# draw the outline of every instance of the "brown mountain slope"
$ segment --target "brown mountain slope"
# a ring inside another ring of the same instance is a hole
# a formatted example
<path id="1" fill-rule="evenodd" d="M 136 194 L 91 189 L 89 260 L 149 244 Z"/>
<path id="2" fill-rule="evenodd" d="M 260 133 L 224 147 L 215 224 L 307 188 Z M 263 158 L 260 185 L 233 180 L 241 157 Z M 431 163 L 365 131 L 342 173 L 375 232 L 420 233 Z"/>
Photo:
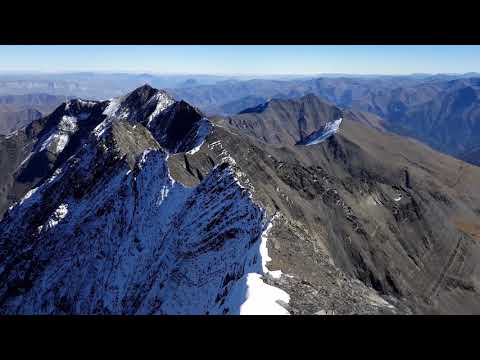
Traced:
<path id="1" fill-rule="evenodd" d="M 250 181 L 256 200 L 278 217 L 268 243 L 273 269 L 279 269 L 295 278 L 282 277 L 278 282 L 292 296 L 291 307 L 305 309 L 321 303 L 324 309 L 342 313 L 351 311 L 352 305 L 346 305 L 354 295 L 350 287 L 357 279 L 376 290 L 402 311 L 418 313 L 480 313 L 479 278 L 480 242 L 465 229 L 465 223 L 474 227 L 480 223 L 479 168 L 441 154 L 415 141 L 377 131 L 349 118 L 347 113 L 339 133 L 322 143 L 310 146 L 277 146 L 278 139 L 271 144 L 257 140 L 244 122 L 236 129 L 231 117 L 228 121 L 218 120 L 215 129 L 199 152 L 193 155 L 177 154 L 170 159 L 172 174 L 179 181 L 192 185 L 205 176 L 216 163 L 231 157 Z M 345 272 L 349 280 L 343 283 L 339 278 L 335 271 Z M 296 277 L 304 279 L 307 285 L 294 282 Z"/>
<path id="2" fill-rule="evenodd" d="M 269 143 L 275 144 L 294 145 L 298 142 L 303 140 L 314 131 L 324 126 L 327 121 L 332 121 L 341 117 L 341 111 L 329 103 L 313 95 L 307 95 L 299 99 L 291 100 L 281 100 L 275 99 L 257 107 L 245 110 L 239 114 L 225 119 L 226 123 L 230 125 L 241 129 L 244 133 L 255 136 Z"/>

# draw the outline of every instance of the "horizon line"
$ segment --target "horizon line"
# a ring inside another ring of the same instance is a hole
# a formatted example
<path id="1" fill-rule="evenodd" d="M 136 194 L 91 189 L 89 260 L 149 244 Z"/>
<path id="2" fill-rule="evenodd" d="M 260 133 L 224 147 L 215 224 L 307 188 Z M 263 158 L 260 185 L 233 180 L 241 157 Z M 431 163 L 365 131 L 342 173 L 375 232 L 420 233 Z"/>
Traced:
<path id="1" fill-rule="evenodd" d="M 429 73 L 425 72 L 411 73 L 355 73 L 328 72 L 322 73 L 274 73 L 270 74 L 266 73 L 212 73 L 166 72 L 144 71 L 104 70 L 82 70 L 60 71 L 25 70 L 24 70 L 0 70 L 0 75 L 35 75 L 39 74 L 46 75 L 60 75 L 83 74 L 126 75 L 140 75 L 163 76 L 195 76 L 242 77 L 249 77 L 256 76 L 267 77 L 271 76 L 278 77 L 295 77 L 293 76 L 304 77 L 333 76 L 360 76 L 364 77 L 371 76 L 434 76 L 445 75 L 449 76 L 473 74 L 480 74 L 480 72 L 475 71 L 457 72 L 444 72 Z"/>

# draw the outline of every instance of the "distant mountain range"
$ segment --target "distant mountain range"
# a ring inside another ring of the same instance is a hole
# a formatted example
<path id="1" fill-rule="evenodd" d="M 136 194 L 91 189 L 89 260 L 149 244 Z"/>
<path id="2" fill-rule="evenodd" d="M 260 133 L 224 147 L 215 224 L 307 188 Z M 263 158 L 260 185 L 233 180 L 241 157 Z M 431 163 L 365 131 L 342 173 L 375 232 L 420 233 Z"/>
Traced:
<path id="1" fill-rule="evenodd" d="M 74 73 L 51 75 L 0 75 L 0 93 L 25 94 L 41 90 L 56 95 L 58 100 L 65 96 L 73 96 L 90 99 L 105 99 L 125 93 L 138 86 L 147 83 L 159 88 L 166 88 L 177 99 L 182 99 L 198 107 L 208 115 L 232 115 L 276 99 L 295 99 L 310 94 L 318 96 L 346 111 L 350 109 L 361 111 L 370 119 L 375 115 L 381 118 L 373 122 L 390 131 L 417 139 L 438 150 L 476 164 L 480 161 L 475 150 L 480 142 L 479 105 L 478 101 L 480 77 L 477 73 L 457 74 L 413 74 L 409 76 L 348 75 L 336 74 L 316 78 L 296 76 L 279 79 L 245 79 L 240 77 L 185 75 L 116 74 Z M 46 114 L 54 108 L 46 99 L 39 99 L 34 105 L 0 105 L 0 133 L 8 133 L 25 125 L 42 114 Z M 58 105 L 60 101 L 50 103 Z"/>
<path id="2" fill-rule="evenodd" d="M 203 109 L 208 113 L 228 115 L 239 112 L 242 107 L 254 107 L 273 99 L 298 98 L 308 94 L 314 94 L 346 110 L 350 109 L 359 110 L 377 115 L 383 120 L 383 126 L 390 131 L 415 138 L 442 152 L 476 163 L 480 160 L 468 150 L 478 147 L 480 143 L 480 110 L 479 91 L 480 77 L 471 78 L 467 77 L 454 78 L 448 74 L 425 77 L 336 78 L 328 78 L 287 81 L 255 80 L 240 82 L 221 83 L 173 90 L 177 97 L 189 101 Z M 469 153 L 469 157 L 463 157 L 463 153 Z"/>
<path id="3" fill-rule="evenodd" d="M 142 74 L 116 73 L 105 73 L 79 72 L 81 73 L 35 74 L 0 74 L 0 95 L 22 95 L 35 92 L 36 93 L 42 92 L 54 95 L 69 96 L 99 100 L 103 100 L 126 93 L 146 83 L 161 88 L 181 88 L 187 86 L 210 85 L 223 81 L 239 81 L 245 78 L 238 76 L 201 75 L 189 74 L 155 75 L 146 73 Z"/>
<path id="4" fill-rule="evenodd" d="M 40 93 L 31 93 L 33 94 L 19 95 L 8 95 L 0 96 L 0 134 L 7 134 L 25 126 L 29 124 L 30 122 L 50 113 L 59 105 L 68 98 L 64 96 L 57 96 Z"/>

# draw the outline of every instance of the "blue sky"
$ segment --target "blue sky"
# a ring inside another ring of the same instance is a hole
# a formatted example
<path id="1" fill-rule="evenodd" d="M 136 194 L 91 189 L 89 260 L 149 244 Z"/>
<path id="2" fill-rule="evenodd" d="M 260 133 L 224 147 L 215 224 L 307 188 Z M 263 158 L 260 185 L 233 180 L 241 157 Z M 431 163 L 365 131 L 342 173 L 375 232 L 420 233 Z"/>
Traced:
<path id="1" fill-rule="evenodd" d="M 325 46 L 223 46 L 218 45 L 172 46 L 42 46 L 0 46 L 0 72 L 66 72 L 75 71 L 171 73 L 248 75 L 341 73 L 356 74 L 387 74 L 480 72 L 480 46 Z"/>

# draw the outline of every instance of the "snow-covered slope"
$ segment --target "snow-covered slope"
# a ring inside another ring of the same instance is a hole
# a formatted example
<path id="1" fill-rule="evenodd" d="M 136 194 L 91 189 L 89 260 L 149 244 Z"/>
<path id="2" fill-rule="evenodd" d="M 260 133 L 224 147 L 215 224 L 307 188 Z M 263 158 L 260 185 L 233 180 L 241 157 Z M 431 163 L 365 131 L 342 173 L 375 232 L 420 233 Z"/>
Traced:
<path id="1" fill-rule="evenodd" d="M 102 102 L 82 100 L 71 100 L 61 105 L 51 114 L 34 122 L 13 134 L 7 139 L 0 142 L 0 152 L 9 164 L 2 167 L 2 187 L 0 191 L 0 219 L 5 210 L 32 188 L 43 182 L 69 158 L 75 154 L 86 141 L 92 132 L 101 139 L 106 129 L 110 128 L 112 121 L 123 120 L 133 125 L 142 125 L 148 129 L 164 149 L 171 153 L 186 151 L 200 145 L 209 130 L 209 121 L 196 109 L 184 102 L 174 100 L 167 92 L 145 85 L 125 95 Z"/>
<path id="2" fill-rule="evenodd" d="M 300 144 L 305 145 L 312 145 L 320 143 L 324 141 L 334 134 L 339 130 L 342 121 L 342 117 L 336 120 L 325 124 L 324 128 L 314 132 L 301 142 Z"/>
<path id="3" fill-rule="evenodd" d="M 152 110 L 141 112 L 133 105 L 138 98 L 116 99 L 103 105 L 103 116 L 78 151 L 60 166 L 51 177 L 25 195 L 15 206 L 11 207 L 0 224 L 0 314 L 249 314 L 262 313 L 289 314 L 277 301 L 289 302 L 288 293 L 264 283 L 262 276 L 278 277 L 278 272 L 270 273 L 267 268 L 268 256 L 266 242 L 271 223 L 264 209 L 252 199 L 251 191 L 243 185 L 239 171 L 231 160 L 220 163 L 193 189 L 175 181 L 170 175 L 167 160 L 172 149 L 194 153 L 201 148 L 212 127 L 209 121 L 182 104 L 170 104 L 170 112 L 150 99 L 159 94 L 144 88 L 140 95 Z M 179 119 L 183 119 L 187 127 L 178 127 Z M 167 126 L 159 124 L 161 118 L 168 122 Z M 162 143 L 170 145 L 162 149 Z"/>

